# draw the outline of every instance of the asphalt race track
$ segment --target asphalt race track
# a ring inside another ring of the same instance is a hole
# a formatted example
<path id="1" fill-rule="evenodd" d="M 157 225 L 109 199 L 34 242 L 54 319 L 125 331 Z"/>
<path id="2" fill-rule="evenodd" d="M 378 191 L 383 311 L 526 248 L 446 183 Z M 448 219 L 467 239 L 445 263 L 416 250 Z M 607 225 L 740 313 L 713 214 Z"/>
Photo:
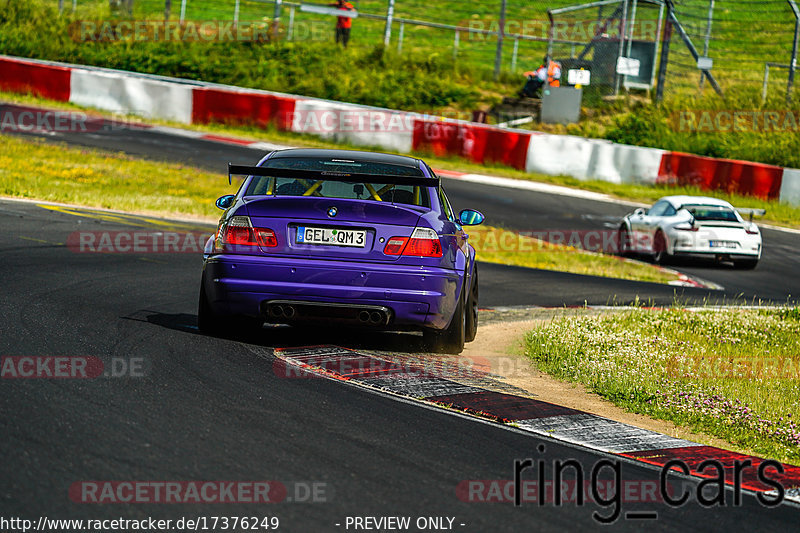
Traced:
<path id="1" fill-rule="evenodd" d="M 0 297 L 0 353 L 4 356 L 87 356 L 100 359 L 107 369 L 127 367 L 122 376 L 91 379 L 0 379 L 0 479 L 1 517 L 109 519 L 233 516 L 280 517 L 280 531 L 357 531 L 345 525 L 349 516 L 450 517 L 453 531 L 572 531 L 598 527 L 593 511 L 607 517 L 613 508 L 586 502 L 554 504 L 464 501 L 457 492 L 460 483 L 470 480 L 513 480 L 513 461 L 533 458 L 551 480 L 554 460 L 573 459 L 586 475 L 605 454 L 565 444 L 326 379 L 288 379 L 278 371 L 272 348 L 328 344 L 371 350 L 420 352 L 421 336 L 410 334 L 268 328 L 242 339 L 202 336 L 196 329 L 196 308 L 202 258 L 196 253 L 79 253 L 65 244 L 75 232 L 153 230 L 146 217 L 116 217 L 88 210 L 47 209 L 33 202 L 0 201 L 0 273 L 5 281 Z M 673 287 L 485 264 L 481 264 L 481 303 L 482 307 L 601 304 L 641 298 L 669 304 L 675 295 Z M 629 209 L 621 205 L 446 180 L 455 208 L 472 207 L 483 210 L 492 224 L 518 229 L 599 229 Z M 725 506 L 705 508 L 696 501 L 697 480 L 684 479 L 692 497 L 681 507 L 631 496 L 624 502 L 615 529 L 687 531 L 788 530 L 796 523 L 798 506 L 788 503 L 769 510 L 748 493 L 735 505 L 729 488 Z M 272 481 L 287 487 L 287 499 L 273 504 L 224 503 L 218 504 L 78 503 L 69 491 L 77 482 L 106 481 Z M 782 302 L 798 293 L 798 261 L 793 251 L 800 235 L 764 230 L 765 257 L 753 273 L 693 264 L 677 268 L 724 285 L 725 292 L 677 288 L 678 294 L 691 300 L 735 298 L 737 294 Z M 44 136 L 49 140 L 119 151 L 151 159 L 189 163 L 221 172 L 228 161 L 250 163 L 259 157 L 252 149 L 140 130 L 116 130 L 106 132 Z M 659 469 L 639 463 L 622 462 L 622 479 L 627 483 L 659 483 Z M 319 487 L 315 501 L 308 501 L 306 487 Z M 524 479 L 536 479 L 536 469 L 524 474 Z"/>
<path id="2" fill-rule="evenodd" d="M 3 230 L 0 234 L 0 273 L 5 281 L 0 308 L 0 354 L 30 356 L 94 356 L 110 366 L 113 361 L 139 361 L 143 370 L 131 377 L 84 379 L 1 379 L 0 508 L 4 517 L 92 518 L 171 518 L 209 516 L 279 516 L 282 531 L 344 531 L 347 516 L 391 515 L 453 517 L 455 531 L 550 531 L 581 530 L 596 526 L 591 513 L 611 514 L 608 507 L 566 505 L 463 502 L 456 495 L 456 486 L 464 480 L 512 480 L 514 459 L 540 459 L 549 478 L 554 460 L 575 459 L 587 473 L 603 454 L 517 433 L 511 429 L 411 404 L 327 379 L 287 379 L 275 371 L 272 347 L 329 343 L 370 349 L 418 351 L 419 337 L 406 334 L 357 334 L 346 332 L 310 332 L 279 328 L 242 340 L 207 337 L 195 331 L 195 311 L 201 259 L 193 254 L 91 254 L 74 252 L 63 244 L 77 228 L 85 231 L 134 229 L 142 227 L 44 209 L 31 203 L 0 202 Z M 90 504 L 73 502 L 68 495 L 72 483 L 95 480 L 178 481 L 205 480 L 275 480 L 286 486 L 290 497 L 311 482 L 325 488 L 315 503 L 285 501 L 272 504 Z M 656 502 L 625 502 L 617 529 L 786 530 L 796 522 L 797 508 L 789 504 L 767 510 L 746 493 L 740 505 L 731 505 L 731 494 L 724 508 L 705 509 L 693 502 L 674 509 Z M 639 464 L 622 463 L 624 482 L 658 482 L 658 470 Z M 638 518 L 630 512 L 656 512 L 658 519 Z"/>

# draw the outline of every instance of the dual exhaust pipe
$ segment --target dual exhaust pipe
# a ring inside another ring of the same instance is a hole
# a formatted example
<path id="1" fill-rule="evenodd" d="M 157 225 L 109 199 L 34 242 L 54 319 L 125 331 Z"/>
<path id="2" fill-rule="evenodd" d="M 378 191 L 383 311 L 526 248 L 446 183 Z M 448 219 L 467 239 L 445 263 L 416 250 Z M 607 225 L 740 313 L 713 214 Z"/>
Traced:
<path id="1" fill-rule="evenodd" d="M 318 319 L 354 323 L 365 326 L 386 326 L 390 322 L 391 312 L 388 308 L 349 305 L 345 304 L 333 304 L 309 302 L 275 301 L 267 303 L 264 307 L 265 314 L 278 322 L 308 319 L 313 320 Z"/>
<path id="2" fill-rule="evenodd" d="M 269 307 L 269 315 L 272 317 L 291 319 L 296 316 L 296 310 L 293 305 L 279 304 L 275 304 L 270 306 Z"/>
<path id="3" fill-rule="evenodd" d="M 358 317 L 359 322 L 363 324 L 378 325 L 385 325 L 387 321 L 387 317 L 385 313 L 381 311 L 374 310 L 374 311 L 363 310 L 359 312 Z"/>

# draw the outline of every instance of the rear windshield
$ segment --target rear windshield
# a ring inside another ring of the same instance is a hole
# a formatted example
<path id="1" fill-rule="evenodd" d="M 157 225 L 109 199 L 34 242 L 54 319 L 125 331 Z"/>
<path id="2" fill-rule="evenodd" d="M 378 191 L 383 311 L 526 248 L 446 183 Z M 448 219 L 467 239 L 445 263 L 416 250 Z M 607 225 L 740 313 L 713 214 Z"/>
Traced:
<path id="1" fill-rule="evenodd" d="M 292 157 L 281 157 L 267 160 L 260 166 L 267 168 L 285 168 L 312 171 L 338 171 L 365 174 L 411 176 L 423 176 L 422 170 L 415 166 L 396 165 L 377 161 L 355 161 L 344 159 L 324 159 Z"/>
<path id="2" fill-rule="evenodd" d="M 327 198 L 352 199 L 414 205 L 425 207 L 431 207 L 427 187 L 402 184 L 371 183 L 322 179 L 300 179 L 281 177 L 254 176 L 245 193 L 246 196 L 309 196 Z M 374 162 L 357 162 L 345 160 L 326 160 L 291 158 L 283 158 L 274 160 L 267 160 L 261 167 L 288 168 L 312 171 L 336 171 L 366 174 L 410 176 L 423 176 L 422 171 L 418 168 Z"/>
<path id="3" fill-rule="evenodd" d="M 696 220 L 703 221 L 716 221 L 739 222 L 735 212 L 731 209 L 726 207 L 717 206 L 691 205 L 687 205 L 683 207 L 688 210 L 694 217 Z"/>

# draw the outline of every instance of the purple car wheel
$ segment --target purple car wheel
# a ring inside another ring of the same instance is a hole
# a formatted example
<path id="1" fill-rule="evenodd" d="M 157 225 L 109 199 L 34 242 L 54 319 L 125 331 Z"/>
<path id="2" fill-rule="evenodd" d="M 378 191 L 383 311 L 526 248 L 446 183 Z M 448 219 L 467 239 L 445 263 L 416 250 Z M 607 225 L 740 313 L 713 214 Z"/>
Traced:
<path id="1" fill-rule="evenodd" d="M 197 325 L 200 332 L 210 336 L 233 337 L 237 337 L 247 333 L 255 331 L 263 325 L 263 321 L 261 319 L 242 316 L 231 316 L 216 314 L 210 305 L 205 288 L 204 280 L 201 285 L 198 303 Z"/>
<path id="2" fill-rule="evenodd" d="M 215 334 L 219 329 L 220 323 L 219 319 L 210 307 L 205 290 L 204 283 L 201 283 L 198 305 L 197 324 L 199 331 L 206 334 Z"/>
<path id="3" fill-rule="evenodd" d="M 477 334 L 478 322 L 478 298 L 479 294 L 478 287 L 478 270 L 477 265 L 474 268 L 472 284 L 467 303 L 466 310 L 466 318 L 465 341 L 468 342 L 472 342 L 475 338 Z"/>
<path id="4" fill-rule="evenodd" d="M 466 339 L 467 318 L 466 318 L 464 297 L 460 298 L 455 310 L 449 326 L 444 330 L 440 331 L 434 330 L 427 330 L 423 332 L 425 343 L 432 352 L 454 354 L 459 354 L 463 351 Z"/>

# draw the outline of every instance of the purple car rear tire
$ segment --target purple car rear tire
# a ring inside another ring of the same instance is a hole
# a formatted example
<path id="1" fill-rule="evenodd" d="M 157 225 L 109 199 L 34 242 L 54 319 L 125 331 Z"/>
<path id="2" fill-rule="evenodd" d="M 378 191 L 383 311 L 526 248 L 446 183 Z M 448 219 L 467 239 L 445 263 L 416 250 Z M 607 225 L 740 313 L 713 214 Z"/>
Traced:
<path id="1" fill-rule="evenodd" d="M 240 316 L 220 315 L 214 312 L 209 302 L 205 289 L 205 279 L 202 280 L 200 291 L 198 305 L 197 325 L 200 332 L 211 336 L 234 337 L 256 331 L 259 327 L 263 326 L 263 320 L 255 318 Z"/>
<path id="2" fill-rule="evenodd" d="M 466 317 L 464 296 L 463 293 L 458 302 L 449 326 L 443 330 L 424 330 L 423 335 L 425 343 L 432 352 L 438 353 L 459 354 L 463 351 L 466 340 L 467 319 Z"/>

